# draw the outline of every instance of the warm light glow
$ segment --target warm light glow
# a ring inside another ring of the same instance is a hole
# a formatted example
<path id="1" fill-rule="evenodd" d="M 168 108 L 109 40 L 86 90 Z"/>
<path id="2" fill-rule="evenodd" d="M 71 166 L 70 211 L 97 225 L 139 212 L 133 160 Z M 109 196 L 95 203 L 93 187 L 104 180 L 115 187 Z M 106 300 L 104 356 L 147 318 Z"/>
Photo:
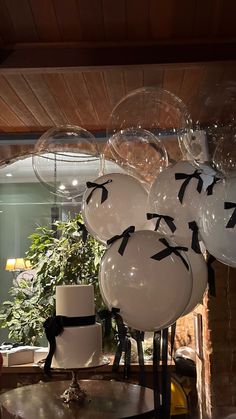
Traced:
<path id="1" fill-rule="evenodd" d="M 26 259 L 22 258 L 16 258 L 12 259 L 7 259 L 5 270 L 10 271 L 22 271 L 30 269 L 31 267 L 30 261 Z"/>

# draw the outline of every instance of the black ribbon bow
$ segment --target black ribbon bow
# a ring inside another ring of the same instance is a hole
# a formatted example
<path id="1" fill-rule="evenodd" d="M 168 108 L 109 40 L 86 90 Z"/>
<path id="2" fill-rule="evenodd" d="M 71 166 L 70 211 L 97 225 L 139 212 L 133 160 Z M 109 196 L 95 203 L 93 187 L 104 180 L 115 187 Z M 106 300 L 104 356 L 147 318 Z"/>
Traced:
<path id="1" fill-rule="evenodd" d="M 171 246 L 165 238 L 162 238 L 158 240 L 166 246 L 166 248 L 156 254 L 150 257 L 152 258 L 152 259 L 160 261 L 161 260 L 166 257 L 167 257 L 173 253 L 181 259 L 185 266 L 187 270 L 189 270 L 189 266 L 187 262 L 183 256 L 181 255 L 180 251 L 188 251 L 188 249 L 187 247 L 177 246 Z"/>
<path id="2" fill-rule="evenodd" d="M 209 196 L 213 194 L 213 189 L 216 184 L 220 179 L 221 178 L 219 178 L 215 176 L 214 175 L 212 183 L 206 188 L 207 194 Z"/>
<path id="3" fill-rule="evenodd" d="M 180 180 L 185 179 L 179 191 L 178 196 L 179 200 L 181 203 L 182 204 L 185 192 L 187 187 L 191 180 L 195 178 L 196 179 L 198 180 L 197 189 L 198 192 L 201 193 L 203 185 L 203 181 L 200 175 L 202 172 L 198 170 L 196 170 L 191 174 L 181 173 L 177 173 L 175 174 L 175 178 L 176 180 Z"/>
<path id="4" fill-rule="evenodd" d="M 49 352 L 45 361 L 44 368 L 44 372 L 48 375 L 50 375 L 51 362 L 56 349 L 56 337 L 60 335 L 63 331 L 65 327 L 84 326 L 91 325 L 95 324 L 95 315 L 90 316 L 76 317 L 69 317 L 58 315 L 47 318 L 43 325 L 47 339 L 50 345 Z"/>
<path id="5" fill-rule="evenodd" d="M 236 224 L 236 203 L 230 202 L 225 202 L 224 205 L 224 209 L 230 209 L 234 208 L 234 210 L 226 226 L 226 228 L 234 228 Z"/>
<path id="6" fill-rule="evenodd" d="M 121 235 L 116 235 L 111 238 L 107 241 L 107 245 L 109 245 L 113 243 L 117 240 L 121 238 L 122 238 L 122 240 L 118 250 L 118 252 L 122 257 L 124 253 L 124 252 L 131 234 L 134 233 L 135 229 L 135 226 L 131 226 L 126 229 L 125 229 Z"/>
<path id="7" fill-rule="evenodd" d="M 86 184 L 87 188 L 93 188 L 89 195 L 88 196 L 86 200 L 86 202 L 88 205 L 90 201 L 95 190 L 100 188 L 102 189 L 101 204 L 107 199 L 108 195 L 108 191 L 105 186 L 107 184 L 111 183 L 112 181 L 112 179 L 107 180 L 107 181 L 100 184 L 93 182 L 87 182 Z"/>
<path id="8" fill-rule="evenodd" d="M 192 238 L 191 247 L 196 253 L 201 254 L 201 250 L 200 248 L 198 235 L 199 229 L 197 223 L 194 221 L 188 223 L 190 231 L 191 229 L 192 231 Z"/>
<path id="9" fill-rule="evenodd" d="M 148 220 L 155 218 L 157 218 L 155 229 L 155 231 L 157 231 L 159 227 L 161 219 L 163 219 L 168 226 L 172 233 L 176 230 L 176 227 L 174 223 L 174 218 L 167 215 L 163 215 L 154 213 L 147 213 L 146 215 Z"/>
<path id="10" fill-rule="evenodd" d="M 86 228 L 85 224 L 81 223 L 78 221 L 77 220 L 77 225 L 78 231 L 82 233 L 82 239 L 83 243 L 86 243 L 88 235 L 88 232 Z"/>

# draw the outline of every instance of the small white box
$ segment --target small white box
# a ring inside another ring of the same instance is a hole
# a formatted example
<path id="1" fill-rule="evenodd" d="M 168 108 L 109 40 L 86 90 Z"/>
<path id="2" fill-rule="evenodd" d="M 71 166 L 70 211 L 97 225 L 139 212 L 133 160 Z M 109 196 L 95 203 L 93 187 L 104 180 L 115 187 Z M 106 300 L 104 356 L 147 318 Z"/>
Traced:
<path id="1" fill-rule="evenodd" d="M 41 361 L 47 357 L 49 351 L 48 347 L 43 347 L 35 349 L 34 354 L 34 363 L 37 363 Z"/>
<path id="2" fill-rule="evenodd" d="M 3 365 L 4 367 L 8 367 L 14 365 L 26 364 L 35 362 L 34 361 L 34 349 L 33 349 L 29 347 L 19 346 L 19 347 L 8 350 L 4 350 L 0 351 L 3 357 Z"/>

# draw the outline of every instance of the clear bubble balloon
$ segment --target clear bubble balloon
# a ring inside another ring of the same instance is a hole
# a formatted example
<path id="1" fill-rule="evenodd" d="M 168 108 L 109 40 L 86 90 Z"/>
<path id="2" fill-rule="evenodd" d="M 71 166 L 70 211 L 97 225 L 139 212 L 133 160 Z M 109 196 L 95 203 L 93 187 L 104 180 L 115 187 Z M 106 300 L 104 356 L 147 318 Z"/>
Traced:
<path id="1" fill-rule="evenodd" d="M 142 331 L 152 331 L 159 330 L 172 324 L 179 318 L 185 309 L 189 301 L 192 290 L 192 277 L 191 268 L 188 264 L 188 259 L 185 253 L 180 250 L 181 257 L 172 252 L 162 255 L 167 250 L 166 245 L 162 243 L 163 236 L 153 231 L 138 231 L 131 234 L 122 256 L 119 252 L 122 239 L 115 241 L 107 250 L 104 255 L 100 266 L 99 279 L 99 285 L 101 293 L 105 303 L 110 310 L 113 307 L 119 308 L 122 316 L 124 320 L 129 326 Z M 169 241 L 170 246 L 175 246 L 175 244 Z"/>
<path id="2" fill-rule="evenodd" d="M 217 171 L 224 177 L 236 177 L 236 129 L 232 129 L 230 133 L 229 132 L 226 138 L 226 134 L 223 139 L 219 142 L 215 150 L 213 157 L 213 164 Z"/>
<path id="3" fill-rule="evenodd" d="M 86 182 L 91 180 L 99 176 L 102 165 L 102 160 L 96 145 L 96 139 L 91 133 L 80 127 L 68 126 L 52 128 L 42 135 L 36 144 L 35 149 L 35 153 L 32 158 L 34 172 L 39 181 L 52 193 L 70 200 L 75 199 L 81 196 L 86 188 Z"/>
<path id="4" fill-rule="evenodd" d="M 114 159 L 114 161 L 122 167 L 129 169 L 129 173 L 148 183 L 152 183 L 155 178 L 162 170 L 168 166 L 168 158 L 166 150 L 162 141 L 157 138 L 153 133 L 141 128 L 127 128 L 116 132 L 114 135 L 109 138 L 107 144 Z"/>
<path id="5" fill-rule="evenodd" d="M 201 238 L 208 252 L 221 262 L 233 267 L 236 267 L 236 245 L 235 247 L 236 238 L 236 178 L 233 177 L 216 183 L 213 189 L 213 193 L 210 195 L 205 195 L 200 209 L 200 222 L 199 229 Z"/>
<path id="6" fill-rule="evenodd" d="M 178 137 L 191 131 L 191 122 L 188 111 L 181 99 L 168 91 L 157 87 L 145 87 L 131 92 L 118 103 L 113 110 L 108 121 L 107 134 L 108 139 L 123 130 L 130 129 L 141 129 L 149 131 L 162 142 L 167 151 L 170 163 L 178 161 L 183 157 L 178 142 Z"/>
<path id="7" fill-rule="evenodd" d="M 199 92 L 199 94 L 194 96 L 194 100 L 188 104 L 192 116 L 193 124 L 193 132 L 182 137 L 182 149 L 194 160 L 195 164 L 207 162 L 217 170 L 224 174 L 231 170 L 235 171 L 235 153 L 232 145 L 235 141 L 236 131 L 236 83 L 228 83 L 226 84 L 216 85 L 211 91 L 203 90 Z"/>

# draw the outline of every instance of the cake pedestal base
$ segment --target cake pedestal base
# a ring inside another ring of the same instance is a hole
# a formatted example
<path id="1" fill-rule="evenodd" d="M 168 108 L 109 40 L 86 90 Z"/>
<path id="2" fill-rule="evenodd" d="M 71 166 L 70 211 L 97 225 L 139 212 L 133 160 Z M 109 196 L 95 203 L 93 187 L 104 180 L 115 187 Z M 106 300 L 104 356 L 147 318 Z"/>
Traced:
<path id="1" fill-rule="evenodd" d="M 61 396 L 60 396 L 65 403 L 69 403 L 73 401 L 75 401 L 79 404 L 81 405 L 84 403 L 87 396 L 87 395 L 86 391 L 81 388 L 77 379 L 77 373 L 76 371 L 72 371 L 72 380 L 68 388 L 68 390 L 67 388 Z"/>
<path id="2" fill-rule="evenodd" d="M 76 402 L 80 405 L 84 404 L 85 401 L 87 397 L 87 392 L 80 387 L 78 380 L 78 373 L 81 371 L 89 370 L 98 368 L 106 365 L 109 364 L 110 360 L 106 357 L 105 356 L 101 356 L 98 362 L 97 362 L 93 365 L 88 366 L 81 368 L 72 369 L 62 368 L 53 368 L 54 371 L 71 371 L 72 373 L 72 380 L 69 386 L 63 393 L 60 397 L 65 403 Z"/>

